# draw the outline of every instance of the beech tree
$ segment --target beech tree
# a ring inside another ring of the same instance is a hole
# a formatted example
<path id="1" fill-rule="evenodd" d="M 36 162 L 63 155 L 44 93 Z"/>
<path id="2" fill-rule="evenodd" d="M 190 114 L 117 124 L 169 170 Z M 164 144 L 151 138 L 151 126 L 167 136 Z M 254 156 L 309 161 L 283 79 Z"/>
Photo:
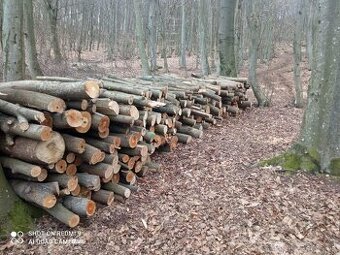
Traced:
<path id="1" fill-rule="evenodd" d="M 219 47 L 220 69 L 220 75 L 227 76 L 236 76 L 235 52 L 234 39 L 235 34 L 234 27 L 234 21 L 235 11 L 237 0 L 220 0 L 220 4 L 219 27 Z"/>
<path id="2" fill-rule="evenodd" d="M 3 14 L 4 12 L 2 36 L 3 42 L 3 77 L 4 81 L 19 80 L 24 79 L 25 63 L 24 57 L 24 53 L 23 18 L 23 2 L 20 0 L 4 0 L 3 3 Z"/>
<path id="3" fill-rule="evenodd" d="M 29 71 L 32 78 L 34 78 L 43 74 L 39 64 L 37 56 L 36 43 L 34 28 L 33 11 L 33 7 L 32 0 L 25 0 L 24 2 L 23 0 L 24 8 L 24 13 L 25 35 L 25 47 L 27 50 L 27 59 Z"/>
<path id="4" fill-rule="evenodd" d="M 315 54 L 313 58 L 315 62 L 308 90 L 308 99 L 299 140 L 288 152 L 269 161 L 272 164 L 279 164 L 288 170 L 294 170 L 303 169 L 311 171 L 319 171 L 336 175 L 340 175 L 340 118 L 339 114 L 340 110 L 340 53 L 339 49 L 340 45 L 340 2 L 332 0 L 319 0 L 319 7 L 317 37 L 314 43 Z"/>

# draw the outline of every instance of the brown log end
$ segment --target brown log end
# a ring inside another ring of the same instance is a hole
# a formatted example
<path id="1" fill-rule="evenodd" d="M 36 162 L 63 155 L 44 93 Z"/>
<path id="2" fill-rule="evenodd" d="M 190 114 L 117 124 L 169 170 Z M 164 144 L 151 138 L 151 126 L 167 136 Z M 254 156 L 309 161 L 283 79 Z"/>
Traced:
<path id="1" fill-rule="evenodd" d="M 70 228 L 74 228 L 75 227 L 79 224 L 80 220 L 80 217 L 78 215 L 74 214 L 68 219 L 68 225 Z"/>
<path id="2" fill-rule="evenodd" d="M 67 183 L 67 187 L 71 192 L 75 190 L 76 189 L 78 184 L 78 180 L 77 176 L 71 176 L 73 177 L 69 179 Z"/>
<path id="3" fill-rule="evenodd" d="M 72 110 L 67 110 L 65 113 L 66 120 L 69 126 L 72 127 L 81 127 L 79 126 L 83 125 L 83 116 L 81 112 L 76 110 L 70 109 Z"/>
<path id="4" fill-rule="evenodd" d="M 62 113 L 63 113 L 66 108 L 66 104 L 65 104 L 64 100 L 58 98 L 53 100 L 49 103 L 49 104 L 47 108 L 49 112 Z"/>
<path id="5" fill-rule="evenodd" d="M 54 170 L 58 173 L 64 173 L 66 170 L 67 166 L 67 162 L 64 160 L 62 159 L 57 162 L 56 163 L 54 167 Z"/>
<path id="6" fill-rule="evenodd" d="M 33 166 L 35 167 L 32 167 L 30 174 L 32 177 L 38 177 L 42 172 L 42 168 L 38 166 Z"/>
<path id="7" fill-rule="evenodd" d="M 82 124 L 79 126 L 75 128 L 77 132 L 81 133 L 85 133 L 88 132 L 91 127 L 91 121 L 92 117 L 90 113 L 86 111 L 82 111 L 81 113 L 82 117 Z"/>
<path id="8" fill-rule="evenodd" d="M 94 201 L 90 200 L 89 200 L 87 205 L 86 208 L 86 212 L 87 216 L 93 216 L 94 212 L 95 214 L 96 208 L 96 203 Z"/>
<path id="9" fill-rule="evenodd" d="M 51 139 L 52 135 L 52 128 L 48 126 L 44 126 L 46 127 L 43 127 L 41 132 L 40 137 L 42 141 L 49 141 L 47 140 Z"/>
<path id="10" fill-rule="evenodd" d="M 77 166 L 74 164 L 69 164 L 66 169 L 66 172 L 65 173 L 70 176 L 74 176 L 77 172 Z"/>
<path id="11" fill-rule="evenodd" d="M 89 81 L 85 81 L 85 91 L 87 95 L 91 98 L 98 98 L 100 93 L 100 85 L 99 87 L 100 82 L 96 80 L 87 80 Z"/>
<path id="12" fill-rule="evenodd" d="M 57 199 L 55 195 L 49 194 L 48 196 L 47 194 L 45 198 L 44 196 L 43 203 L 42 201 L 44 207 L 47 208 L 51 208 L 56 204 L 57 200 Z"/>

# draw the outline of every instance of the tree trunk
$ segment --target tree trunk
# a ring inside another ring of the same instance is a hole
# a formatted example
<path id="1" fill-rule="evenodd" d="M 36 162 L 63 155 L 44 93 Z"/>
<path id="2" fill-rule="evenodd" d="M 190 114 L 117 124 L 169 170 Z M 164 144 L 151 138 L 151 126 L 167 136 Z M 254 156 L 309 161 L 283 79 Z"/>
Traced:
<path id="1" fill-rule="evenodd" d="M 59 42 L 57 34 L 57 29 L 58 7 L 59 0 L 43 0 L 45 1 L 45 5 L 48 18 L 48 23 L 51 39 L 50 37 L 50 41 L 55 60 L 60 61 L 62 60 L 62 56 L 59 44 Z"/>
<path id="2" fill-rule="evenodd" d="M 5 81 L 20 80 L 24 79 L 25 74 L 24 73 L 25 68 L 24 53 L 23 12 L 23 1 L 19 0 L 4 0 L 3 4 L 4 10 L 2 38 L 3 40 L 3 78 Z"/>
<path id="3" fill-rule="evenodd" d="M 301 62 L 301 39 L 303 28 L 303 17 L 302 12 L 306 10 L 304 10 L 302 1 L 300 1 L 299 5 L 298 3 L 297 19 L 295 23 L 295 27 L 293 43 L 294 59 L 294 72 L 295 94 L 295 105 L 298 109 L 303 107 L 303 94 L 301 82 L 301 74 L 300 76 L 301 70 L 300 66 Z"/>
<path id="4" fill-rule="evenodd" d="M 141 14 L 141 5 L 139 0 L 133 0 L 135 14 L 136 22 L 136 36 L 139 52 L 140 57 L 142 66 L 142 74 L 143 76 L 147 76 L 151 74 L 150 71 L 149 65 L 145 49 L 145 38 L 143 28 L 143 22 Z"/>
<path id="5" fill-rule="evenodd" d="M 37 56 L 36 44 L 34 28 L 33 11 L 33 7 L 32 0 L 26 0 L 28 1 L 23 1 L 24 7 L 25 12 L 24 10 L 25 32 L 25 46 L 27 49 L 27 56 L 28 66 L 30 74 L 33 79 L 37 76 L 39 76 L 43 75 L 42 71 L 39 64 Z"/>
<path id="6" fill-rule="evenodd" d="M 182 0 L 181 5 L 181 45 L 180 50 L 181 54 L 180 59 L 180 67 L 185 69 L 186 67 L 186 21 L 185 0 Z"/>
<path id="7" fill-rule="evenodd" d="M 312 77 L 308 92 L 309 96 L 301 133 L 301 142 L 308 150 L 312 154 L 318 154 L 317 159 L 321 170 L 330 173 L 340 175 L 340 150 L 339 146 L 340 142 L 340 116 L 339 118 L 340 105 L 339 101 L 340 95 L 340 54 L 339 50 L 340 44 L 340 32 L 338 25 L 340 22 L 340 1 L 322 0 L 320 3 L 321 9 L 319 31 L 317 40 L 314 46 L 317 50 L 316 58 L 317 60 L 315 70 L 312 70 Z"/>
<path id="8" fill-rule="evenodd" d="M 236 69 L 235 58 L 234 35 L 235 37 L 234 26 L 234 20 L 236 4 L 237 0 L 220 0 L 220 4 L 219 37 L 219 47 L 220 69 L 220 75 L 227 76 L 237 76 Z"/>
<path id="9" fill-rule="evenodd" d="M 318 35 L 315 42 L 314 47 L 317 51 L 315 57 L 315 67 L 312 71 L 312 75 L 308 91 L 307 107 L 305 112 L 299 140 L 289 151 L 282 155 L 268 161 L 271 164 L 280 164 L 285 170 L 297 170 L 302 169 L 315 172 L 318 171 L 340 176 L 340 118 L 339 114 L 340 110 L 340 53 L 339 49 L 340 45 L 340 31 L 338 27 L 340 23 L 340 2 L 331 0 L 320 0 L 319 4 L 320 18 L 318 21 Z"/>
<path id="10" fill-rule="evenodd" d="M 258 102 L 259 107 L 267 106 L 268 103 L 263 92 L 261 88 L 257 82 L 257 78 L 256 71 L 258 55 L 259 39 L 260 23 L 258 15 L 258 5 L 257 0 L 247 3 L 247 19 L 248 27 L 250 35 L 249 58 L 249 69 L 248 78 L 251 85 L 256 98 Z"/>
<path id="11" fill-rule="evenodd" d="M 206 5 L 205 0 L 199 0 L 199 27 L 199 46 L 200 52 L 201 70 L 203 75 L 207 75 L 210 74 L 209 64 L 208 62 L 206 44 L 206 22 L 205 11 Z"/>
<path id="12" fill-rule="evenodd" d="M 30 215 L 30 211 L 28 206 L 22 200 L 17 197 L 9 183 L 7 181 L 2 168 L 0 164 L 0 239 L 8 238 L 11 231 L 22 231 L 24 232 L 29 230 L 32 226 L 32 219 Z"/>
<path id="13" fill-rule="evenodd" d="M 152 0 L 150 1 L 149 12 L 148 23 L 149 41 L 150 63 L 151 71 L 153 72 L 157 70 L 157 45 L 156 22 L 157 24 L 156 15 L 156 0 Z"/>

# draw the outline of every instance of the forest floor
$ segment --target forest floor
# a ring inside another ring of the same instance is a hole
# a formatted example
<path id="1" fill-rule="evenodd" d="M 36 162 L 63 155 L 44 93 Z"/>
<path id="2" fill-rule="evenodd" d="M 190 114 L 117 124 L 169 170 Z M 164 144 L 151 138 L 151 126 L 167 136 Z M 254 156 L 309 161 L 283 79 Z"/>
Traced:
<path id="1" fill-rule="evenodd" d="M 115 202 L 113 206 L 100 208 L 98 214 L 82 223 L 75 229 L 81 233 L 80 238 L 86 242 L 80 245 L 28 245 L 29 237 L 25 237 L 25 243 L 6 250 L 5 254 L 246 254 L 340 254 L 340 183 L 330 177 L 313 175 L 300 172 L 292 175 L 282 172 L 278 167 L 257 167 L 256 163 L 286 150 L 297 137 L 304 110 L 293 108 L 293 79 L 291 57 L 290 53 L 282 51 L 272 62 L 269 68 L 261 64 L 258 72 L 259 78 L 270 89 L 272 96 L 272 107 L 263 109 L 253 108 L 234 118 L 227 119 L 206 131 L 203 138 L 188 145 L 180 145 L 175 152 L 155 155 L 154 159 L 163 165 L 162 171 L 149 174 L 139 181 L 140 191 L 134 194 L 123 204 Z M 47 215 L 39 220 L 37 230 L 68 230 Z M 309 74 L 304 62 L 303 73 L 303 83 L 307 84 Z"/>

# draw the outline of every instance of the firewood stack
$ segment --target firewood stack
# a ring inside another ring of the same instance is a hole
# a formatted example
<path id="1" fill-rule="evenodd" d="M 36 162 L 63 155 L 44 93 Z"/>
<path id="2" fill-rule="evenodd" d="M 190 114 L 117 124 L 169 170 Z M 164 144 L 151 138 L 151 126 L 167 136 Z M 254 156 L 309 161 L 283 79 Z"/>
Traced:
<path id="1" fill-rule="evenodd" d="M 0 84 L 0 160 L 6 175 L 18 195 L 26 201 L 44 209 L 53 216 L 70 227 L 78 225 L 80 218 L 92 216 L 96 210 L 96 203 L 111 205 L 114 200 L 122 201 L 130 196 L 131 192 L 136 190 L 136 180 L 150 171 L 159 171 L 160 165 L 152 161 L 150 157 L 156 150 L 171 151 L 175 149 L 178 142 L 187 144 L 194 138 L 202 138 L 203 130 L 229 114 L 234 115 L 238 114 L 239 110 L 250 106 L 245 95 L 247 88 L 246 80 L 214 79 L 195 79 L 187 80 L 172 76 L 160 76 L 146 79 L 120 79 L 113 77 L 104 77 L 102 81 L 94 80 L 83 81 L 71 78 L 53 77 L 40 77 L 33 81 L 14 81 Z"/>

